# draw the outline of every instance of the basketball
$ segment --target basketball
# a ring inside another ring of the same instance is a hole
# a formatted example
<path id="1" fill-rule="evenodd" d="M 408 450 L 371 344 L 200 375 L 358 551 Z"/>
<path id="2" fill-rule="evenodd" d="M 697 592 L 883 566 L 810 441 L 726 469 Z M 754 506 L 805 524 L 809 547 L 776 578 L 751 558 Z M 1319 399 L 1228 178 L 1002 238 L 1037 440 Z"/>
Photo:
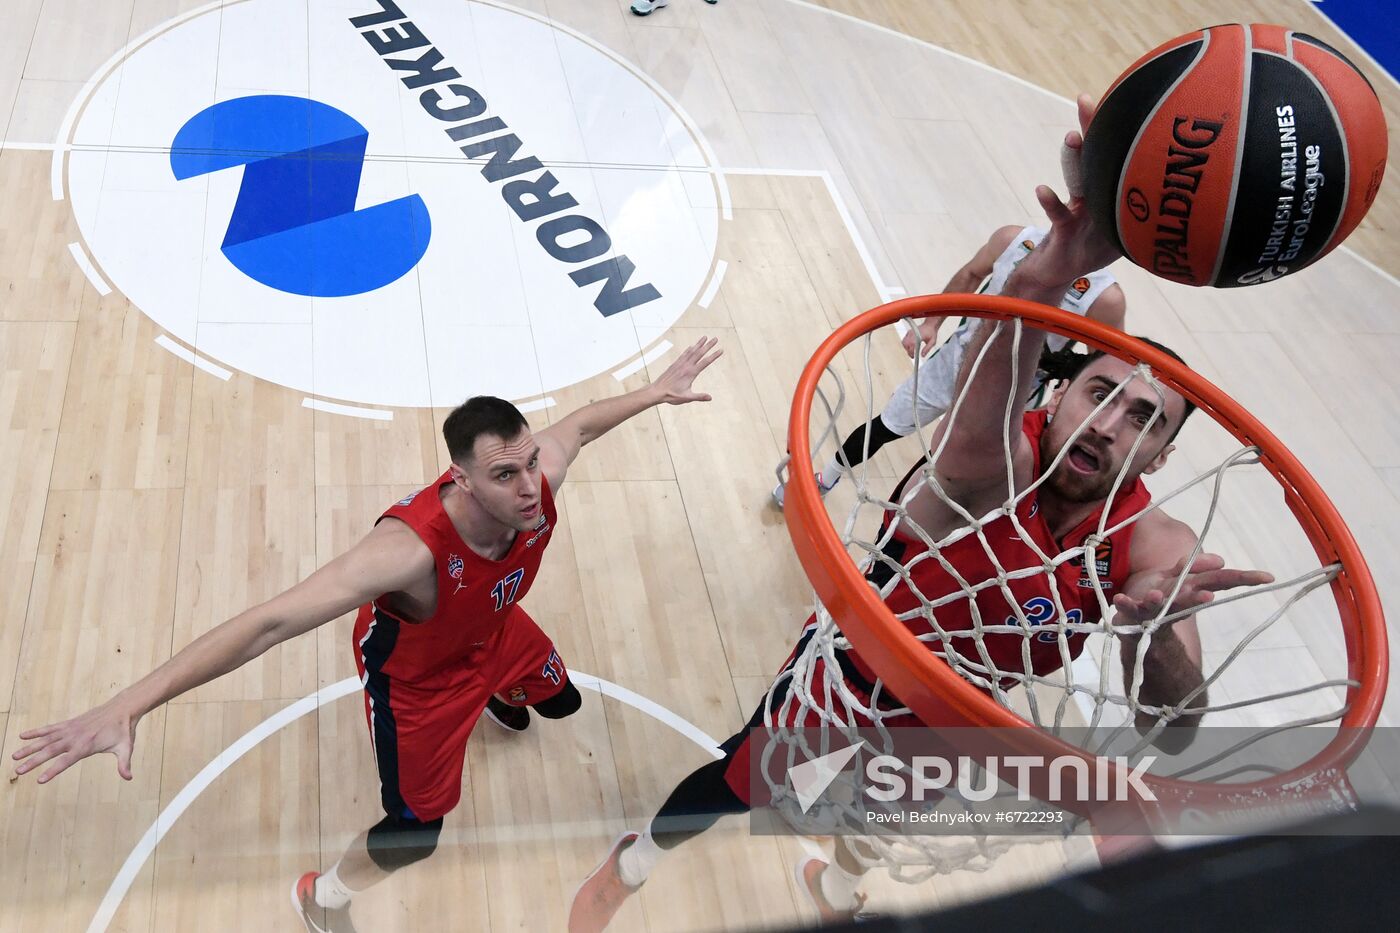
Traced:
<path id="1" fill-rule="evenodd" d="M 1116 80 L 1101 101 L 1085 139 L 1083 154 L 1084 193 L 1096 222 L 1131 261 L 1167 279 L 1195 286 L 1237 287 L 1271 281 L 1306 267 L 1339 245 L 1361 221 L 1377 194 L 1386 164 L 1387 128 L 1374 87 L 1344 55 L 1320 40 L 1278 25 L 1216 25 L 1175 38 L 1144 55 Z"/>

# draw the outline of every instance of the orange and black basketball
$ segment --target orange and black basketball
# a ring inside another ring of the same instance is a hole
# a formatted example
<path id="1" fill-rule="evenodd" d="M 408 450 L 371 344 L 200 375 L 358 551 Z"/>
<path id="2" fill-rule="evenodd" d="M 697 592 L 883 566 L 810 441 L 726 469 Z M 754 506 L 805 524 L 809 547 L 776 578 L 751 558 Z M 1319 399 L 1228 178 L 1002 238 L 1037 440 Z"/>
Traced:
<path id="1" fill-rule="evenodd" d="M 1266 282 L 1302 269 L 1335 248 L 1359 223 L 1377 194 L 1387 159 L 1387 132 L 1381 105 L 1370 83 L 1343 54 L 1315 38 L 1278 25 L 1218 25 L 1179 37 L 1149 52 L 1119 77 L 1102 100 L 1086 136 L 1083 158 L 1085 196 L 1096 220 L 1130 260 L 1163 277 L 1186 284 L 1231 287 Z"/>

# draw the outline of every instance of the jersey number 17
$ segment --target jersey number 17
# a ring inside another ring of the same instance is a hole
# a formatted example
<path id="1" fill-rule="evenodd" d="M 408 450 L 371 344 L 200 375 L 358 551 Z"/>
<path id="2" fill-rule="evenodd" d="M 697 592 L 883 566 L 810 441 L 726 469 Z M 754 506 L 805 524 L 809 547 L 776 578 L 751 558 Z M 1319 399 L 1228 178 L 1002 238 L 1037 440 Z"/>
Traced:
<path id="1" fill-rule="evenodd" d="M 519 586 L 525 573 L 524 567 L 514 571 L 495 585 L 490 593 L 495 601 L 495 610 L 499 611 L 505 606 L 513 603 Z"/>

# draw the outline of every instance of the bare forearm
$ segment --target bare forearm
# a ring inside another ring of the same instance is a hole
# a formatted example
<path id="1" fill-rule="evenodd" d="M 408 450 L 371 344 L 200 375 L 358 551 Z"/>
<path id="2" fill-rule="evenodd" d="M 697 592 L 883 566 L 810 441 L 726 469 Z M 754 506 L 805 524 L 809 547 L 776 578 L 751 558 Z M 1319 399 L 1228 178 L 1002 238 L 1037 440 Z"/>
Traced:
<path id="1" fill-rule="evenodd" d="M 1143 662 L 1143 674 L 1138 696 L 1140 705 L 1156 707 L 1177 707 L 1204 683 L 1200 663 L 1191 656 L 1183 642 L 1170 627 L 1164 627 L 1154 634 Z M 1121 643 L 1121 657 L 1126 688 L 1131 692 L 1139 643 L 1138 637 L 1123 637 Z M 1190 700 L 1187 709 L 1204 708 L 1208 702 L 1206 690 L 1202 690 Z M 1199 716 L 1184 715 L 1172 721 L 1173 726 L 1196 726 L 1199 722 Z M 1139 715 L 1139 725 L 1155 723 L 1155 716 Z"/>
<path id="2" fill-rule="evenodd" d="M 952 276 L 943 290 L 944 293 L 957 294 L 970 294 L 976 292 L 988 273 L 984 273 L 964 267 Z"/>
<path id="3" fill-rule="evenodd" d="M 985 398 L 985 411 L 964 423 L 964 430 L 975 430 L 981 427 L 986 433 L 1000 435 L 1003 420 L 998 413 L 1004 412 L 1009 396 L 1020 400 L 1029 395 L 1046 334 L 1035 327 L 1023 326 L 1017 343 L 1015 322 L 1004 321 L 995 337 L 997 322 L 985 318 L 978 324 L 978 329 L 963 356 L 959 388 L 970 378 L 976 378 L 968 399 Z M 1070 283 L 1046 282 L 1017 268 L 1000 293 L 1004 296 L 1032 301 L 1055 307 Z M 975 376 L 970 371 L 988 343 L 986 354 Z M 1015 385 L 1011 384 L 1013 357 L 1015 365 Z"/>
<path id="4" fill-rule="evenodd" d="M 560 428 L 567 426 L 577 433 L 580 446 L 589 443 L 641 412 L 658 404 L 662 400 L 652 385 L 631 392 L 591 403 L 573 412 L 560 422 Z"/>
<path id="5" fill-rule="evenodd" d="M 152 672 L 123 691 L 119 696 L 135 716 L 141 716 L 179 695 L 236 669 L 264 652 L 278 641 L 266 604 L 249 610 L 218 626 L 196 639 Z"/>
<path id="6" fill-rule="evenodd" d="M 1044 342 L 1044 332 L 1030 327 L 1021 327 L 1018 345 L 1015 321 L 999 322 L 984 318 L 977 323 L 977 328 L 962 357 L 957 385 L 959 395 L 963 395 L 964 415 L 958 419 L 958 428 L 971 440 L 984 445 L 1000 446 L 1008 404 L 1013 399 L 1024 399 L 1029 394 Z"/>

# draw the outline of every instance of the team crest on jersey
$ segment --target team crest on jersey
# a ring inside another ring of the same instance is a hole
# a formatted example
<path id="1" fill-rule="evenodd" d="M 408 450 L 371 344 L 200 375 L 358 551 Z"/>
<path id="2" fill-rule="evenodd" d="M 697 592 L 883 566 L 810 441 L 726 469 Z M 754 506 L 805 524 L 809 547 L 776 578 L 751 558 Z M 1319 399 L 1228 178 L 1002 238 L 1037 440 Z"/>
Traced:
<path id="1" fill-rule="evenodd" d="M 400 500 L 397 504 L 400 506 L 406 506 L 410 505 L 422 490 L 419 490 Z"/>
<path id="2" fill-rule="evenodd" d="M 517 705 L 526 703 L 527 697 L 527 692 L 524 686 L 515 686 L 509 692 L 508 697 L 510 702 Z"/>
<path id="3" fill-rule="evenodd" d="M 450 577 L 458 582 L 453 592 L 453 596 L 467 585 L 462 580 L 464 569 L 464 560 L 459 556 L 455 554 L 449 554 L 447 565 L 447 569 Z"/>
<path id="4" fill-rule="evenodd" d="M 1093 549 L 1094 563 L 1094 570 L 1099 580 L 1099 584 L 1105 589 L 1111 588 L 1112 584 L 1109 579 L 1111 575 L 1112 555 L 1112 541 L 1107 539 L 1097 542 Z M 1094 584 L 1085 559 L 1087 552 L 1087 546 L 1074 562 L 1082 567 L 1082 572 L 1078 584 L 1081 588 L 1093 588 Z"/>
<path id="5" fill-rule="evenodd" d="M 1036 246 L 1035 242 L 1029 239 L 1021 241 L 1021 247 L 1028 251 L 1032 251 Z"/>
<path id="6" fill-rule="evenodd" d="M 1086 277 L 1080 277 L 1072 284 L 1071 289 L 1077 297 L 1083 297 L 1091 287 L 1090 280 Z"/>

